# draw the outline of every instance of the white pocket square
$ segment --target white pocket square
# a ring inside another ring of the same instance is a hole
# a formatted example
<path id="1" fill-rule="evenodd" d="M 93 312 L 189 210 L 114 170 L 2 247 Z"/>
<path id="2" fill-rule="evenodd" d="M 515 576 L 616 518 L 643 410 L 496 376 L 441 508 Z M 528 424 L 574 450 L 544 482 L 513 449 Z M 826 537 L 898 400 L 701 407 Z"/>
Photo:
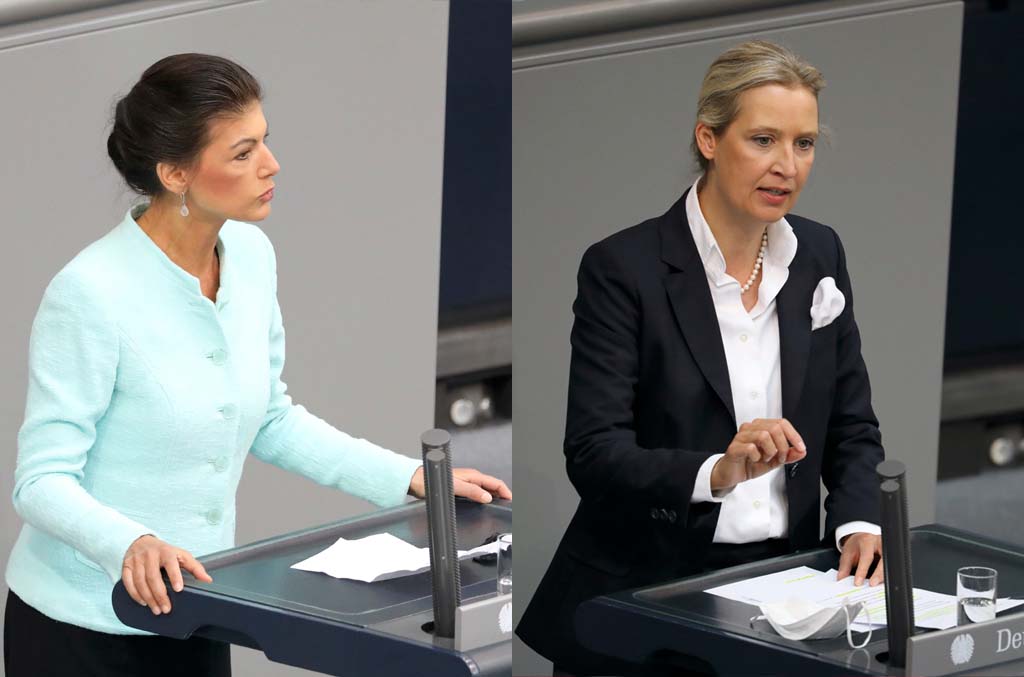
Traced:
<path id="1" fill-rule="evenodd" d="M 824 277 L 818 284 L 814 292 L 810 312 L 812 324 L 812 331 L 825 327 L 834 321 L 843 311 L 845 307 L 845 298 L 841 291 L 836 287 L 835 280 L 831 277 Z"/>

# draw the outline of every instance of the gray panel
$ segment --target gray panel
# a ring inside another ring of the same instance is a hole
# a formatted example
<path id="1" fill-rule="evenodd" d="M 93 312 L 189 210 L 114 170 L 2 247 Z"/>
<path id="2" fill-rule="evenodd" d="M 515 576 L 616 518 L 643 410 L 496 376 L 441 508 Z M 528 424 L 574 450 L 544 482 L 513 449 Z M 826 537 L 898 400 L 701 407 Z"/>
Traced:
<path id="1" fill-rule="evenodd" d="M 215 53 L 241 62 L 264 84 L 264 111 L 274 130 L 269 142 L 282 166 L 272 215 L 260 225 L 275 244 L 279 265 L 279 294 L 289 341 L 284 377 L 296 402 L 345 431 L 418 458 L 418 435 L 433 424 L 448 3 L 443 1 L 267 0 L 180 13 L 180 3 L 161 3 L 178 13 L 161 17 L 153 1 L 89 12 L 85 26 L 61 26 L 59 17 L 0 30 L 0 81 L 3 85 L 0 127 L 4 130 L 5 154 L 0 170 L 5 238 L 0 254 L 0 284 L 7 292 L 4 332 L 0 332 L 0 373 L 5 375 L 0 406 L 0 438 L 7 440 L 0 464 L 0 564 L 4 564 L 21 523 L 11 505 L 16 434 L 24 414 L 29 329 L 46 283 L 76 252 L 120 222 L 133 199 L 106 157 L 108 122 L 116 97 L 125 94 L 146 67 L 167 54 L 191 51 Z M 367 511 L 370 505 L 258 462 L 249 462 L 238 495 L 238 544 Z M 235 674 L 259 676 L 308 673 L 275 665 L 249 650 L 236 650 Z M 22 27 L 32 39 L 18 40 Z"/>
<path id="2" fill-rule="evenodd" d="M 1024 368 L 1017 366 L 1007 366 L 1001 365 L 997 367 L 981 368 L 963 372 L 947 374 L 943 381 L 942 412 L 942 421 L 947 421 L 998 416 L 1002 414 L 1010 414 L 1024 410 Z"/>
<path id="3" fill-rule="evenodd" d="M 499 319 L 439 330 L 438 340 L 437 379 L 478 371 L 505 368 L 512 363 L 512 319 Z"/>
<path id="4" fill-rule="evenodd" d="M 0 0 L 0 25 L 7 25 L 55 16 L 59 16 L 81 11 L 121 4 L 125 4 L 126 0 Z"/>
<path id="5" fill-rule="evenodd" d="M 512 35 L 513 47 L 544 42 L 651 26 L 674 22 L 685 22 L 706 17 L 722 17 L 732 14 L 804 4 L 815 0 L 595 0 L 570 2 L 554 0 L 532 0 L 519 4 L 512 21 Z"/>
<path id="6" fill-rule="evenodd" d="M 163 18 L 196 13 L 222 7 L 264 1 L 260 0 L 141 0 L 116 2 L 112 0 L 106 2 L 81 0 L 67 2 L 37 2 L 15 3 L 14 7 L 7 7 L 6 15 L 0 16 L 0 50 L 27 45 L 124 26 L 130 26 Z"/>
<path id="7" fill-rule="evenodd" d="M 517 574 L 517 615 L 525 608 L 578 501 L 566 477 L 561 449 L 576 268 L 586 246 L 613 232 L 665 211 L 693 180 L 689 148 L 698 88 L 707 66 L 723 50 L 747 38 L 763 37 L 784 42 L 821 68 L 830 84 L 821 97 L 822 120 L 835 132 L 832 143 L 819 145 L 818 162 L 796 212 L 836 227 L 847 250 L 864 350 L 887 454 L 908 464 L 912 525 L 933 519 L 945 302 L 962 8 L 958 1 L 914 7 L 885 3 L 845 3 L 831 16 L 825 10 L 840 3 L 821 3 L 798 17 L 776 11 L 759 23 L 750 16 L 723 20 L 516 50 L 513 54 L 513 220 L 514 376 L 513 417 L 519 424 L 514 484 L 544 498 L 520 505 L 516 519 L 521 538 L 529 538 Z M 542 674 L 546 663 L 517 643 L 515 673 Z"/>
<path id="8" fill-rule="evenodd" d="M 647 11 L 643 21 L 636 20 L 621 9 L 596 21 L 600 8 L 610 5 L 636 6 L 631 0 L 605 3 L 601 0 L 574 0 L 570 7 L 549 16 L 548 12 L 528 13 L 514 16 L 514 21 L 526 22 L 528 36 L 535 28 L 530 24 L 537 15 L 546 16 L 536 27 L 542 39 L 535 43 L 527 42 L 514 48 L 512 63 L 516 69 L 532 66 L 668 47 L 679 44 L 681 33 L 685 33 L 687 42 L 695 42 L 730 36 L 739 40 L 755 31 L 763 35 L 775 30 L 787 30 L 876 13 L 891 12 L 945 3 L 951 0 L 816 0 L 804 3 L 765 0 L 749 3 L 751 10 L 739 15 L 727 15 L 746 3 L 742 1 L 723 3 L 721 13 L 715 14 L 700 2 L 687 3 L 683 0 L 649 0 L 679 14 L 670 20 L 657 21 L 658 14 Z M 679 8 L 685 6 L 690 15 L 685 21 Z M 561 21 L 562 14 L 568 14 L 572 21 Z M 618 25 L 619 29 L 611 33 L 604 32 Z"/>

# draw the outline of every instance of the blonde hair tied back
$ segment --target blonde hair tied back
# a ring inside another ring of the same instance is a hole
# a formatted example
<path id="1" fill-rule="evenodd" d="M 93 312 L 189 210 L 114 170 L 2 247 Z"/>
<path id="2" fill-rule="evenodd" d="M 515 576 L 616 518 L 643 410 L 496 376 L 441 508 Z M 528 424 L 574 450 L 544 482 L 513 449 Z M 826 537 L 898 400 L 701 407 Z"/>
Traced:
<path id="1" fill-rule="evenodd" d="M 770 84 L 777 84 L 789 87 L 806 87 L 816 98 L 826 83 L 820 71 L 787 48 L 769 41 L 755 40 L 738 45 L 721 54 L 710 66 L 704 78 L 700 91 L 697 109 L 697 121 L 709 127 L 717 136 L 721 135 L 738 115 L 740 93 L 752 88 Z M 708 172 L 709 162 L 700 151 L 695 136 L 691 139 L 691 151 L 702 173 Z"/>

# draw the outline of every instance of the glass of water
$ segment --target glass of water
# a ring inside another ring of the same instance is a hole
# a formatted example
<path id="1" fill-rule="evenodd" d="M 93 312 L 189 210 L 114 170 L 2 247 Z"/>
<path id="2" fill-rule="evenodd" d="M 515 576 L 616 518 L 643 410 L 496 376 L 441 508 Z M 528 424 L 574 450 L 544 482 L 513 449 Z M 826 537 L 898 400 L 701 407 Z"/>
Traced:
<path id="1" fill-rule="evenodd" d="M 499 536 L 497 540 L 498 544 L 497 563 L 497 591 L 499 595 L 507 594 L 512 592 L 512 533 L 506 533 Z"/>
<path id="2" fill-rule="evenodd" d="M 965 625 L 993 620 L 996 615 L 996 594 L 997 572 L 993 568 L 972 566 L 958 569 L 957 574 L 957 625 Z"/>

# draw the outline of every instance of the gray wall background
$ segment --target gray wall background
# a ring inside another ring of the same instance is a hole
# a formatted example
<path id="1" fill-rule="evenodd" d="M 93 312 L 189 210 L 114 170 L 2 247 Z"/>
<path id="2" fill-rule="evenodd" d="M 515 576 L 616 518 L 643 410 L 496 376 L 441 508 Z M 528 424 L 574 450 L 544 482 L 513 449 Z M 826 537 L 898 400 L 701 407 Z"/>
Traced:
<path id="1" fill-rule="evenodd" d="M 168 54 L 190 51 L 215 53 L 240 62 L 260 80 L 266 91 L 264 110 L 273 131 L 269 143 L 281 165 L 272 215 L 260 224 L 276 245 L 279 270 L 279 294 L 289 339 L 284 377 L 295 400 L 343 430 L 416 457 L 420 432 L 433 426 L 442 159 L 448 2 L 441 0 L 328 0 L 221 2 L 133 2 L 66 17 L 0 28 L 0 119 L 5 157 L 0 166 L 4 238 L 0 253 L 0 284 L 6 300 L 0 343 L 0 440 L 0 560 L 4 565 L 21 523 L 10 502 L 18 431 L 24 411 L 29 329 L 44 288 L 54 274 L 82 248 L 118 223 L 133 200 L 106 157 L 107 122 L 116 98 L 126 93 L 148 65 Z M 238 544 L 370 511 L 373 506 L 256 461 L 249 461 L 238 494 Z M 259 652 L 234 648 L 235 674 L 256 676 L 312 674 L 267 661 Z"/>
<path id="2" fill-rule="evenodd" d="M 835 132 L 832 144 L 819 144 L 817 161 L 796 213 L 833 225 L 844 240 L 853 282 L 857 315 L 887 456 L 907 463 L 912 524 L 933 520 L 962 7 L 959 2 L 881 2 L 813 3 L 717 18 L 708 18 L 513 49 L 513 180 L 514 418 L 519 424 L 514 482 L 532 497 L 517 508 L 516 525 L 521 545 L 517 571 L 517 615 L 525 608 L 576 506 L 578 497 L 566 478 L 562 453 L 571 321 L 577 265 L 586 246 L 611 233 L 665 211 L 694 178 L 688 149 L 700 81 L 713 58 L 730 46 L 756 36 L 784 42 L 821 69 L 829 83 L 820 98 L 821 119 Z M 551 666 L 516 640 L 514 674 L 545 675 Z M 513 20 L 534 10 L 527 2 L 515 4 Z"/>

